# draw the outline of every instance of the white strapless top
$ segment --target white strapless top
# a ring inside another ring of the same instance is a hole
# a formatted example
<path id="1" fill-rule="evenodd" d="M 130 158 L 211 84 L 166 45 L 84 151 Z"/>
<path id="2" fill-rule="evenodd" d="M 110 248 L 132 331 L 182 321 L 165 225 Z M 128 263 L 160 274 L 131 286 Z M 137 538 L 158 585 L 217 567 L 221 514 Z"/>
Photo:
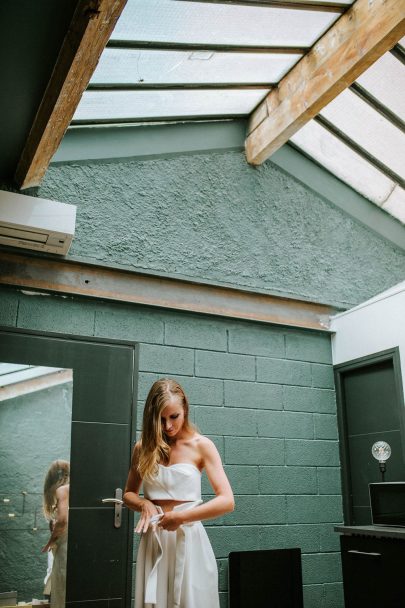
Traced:
<path id="1" fill-rule="evenodd" d="M 176 463 L 168 466 L 158 465 L 158 473 L 156 477 L 143 481 L 143 485 L 144 497 L 152 501 L 159 500 L 197 501 L 201 499 L 201 474 L 198 468 L 194 465 L 190 463 Z"/>

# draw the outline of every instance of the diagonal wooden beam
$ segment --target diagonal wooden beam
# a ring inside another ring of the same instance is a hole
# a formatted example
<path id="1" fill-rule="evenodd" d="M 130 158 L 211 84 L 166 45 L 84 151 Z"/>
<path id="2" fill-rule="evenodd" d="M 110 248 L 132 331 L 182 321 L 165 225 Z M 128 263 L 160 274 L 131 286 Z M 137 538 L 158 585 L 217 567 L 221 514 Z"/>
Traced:
<path id="1" fill-rule="evenodd" d="M 53 155 L 56 151 L 69 124 L 84 91 L 94 71 L 102 52 L 125 5 L 127 0 L 79 0 L 78 4 L 43 98 L 35 118 L 15 173 L 16 184 L 22 189 L 39 185 Z"/>
<path id="2" fill-rule="evenodd" d="M 357 0 L 353 6 L 342 16 L 266 97 L 251 115 L 245 147 L 248 162 L 255 165 L 261 164 L 279 148 L 300 128 L 312 118 L 384 53 L 393 47 L 405 33 L 405 0 Z"/>

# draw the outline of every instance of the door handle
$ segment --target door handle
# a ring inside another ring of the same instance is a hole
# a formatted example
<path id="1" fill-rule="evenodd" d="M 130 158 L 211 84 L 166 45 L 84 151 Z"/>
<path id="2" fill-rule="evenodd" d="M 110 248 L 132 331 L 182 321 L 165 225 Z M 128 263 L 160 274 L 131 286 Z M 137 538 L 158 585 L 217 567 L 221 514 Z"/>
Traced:
<path id="1" fill-rule="evenodd" d="M 123 493 L 121 488 L 117 488 L 115 491 L 115 498 L 106 498 L 102 499 L 102 503 L 114 503 L 114 528 L 121 528 L 121 522 L 122 506 L 124 503 L 122 499 Z"/>
<path id="2" fill-rule="evenodd" d="M 381 553 L 375 552 L 368 552 L 352 549 L 354 550 L 348 550 L 348 553 L 351 554 L 360 555 L 364 555 L 374 557 L 381 557 Z"/>

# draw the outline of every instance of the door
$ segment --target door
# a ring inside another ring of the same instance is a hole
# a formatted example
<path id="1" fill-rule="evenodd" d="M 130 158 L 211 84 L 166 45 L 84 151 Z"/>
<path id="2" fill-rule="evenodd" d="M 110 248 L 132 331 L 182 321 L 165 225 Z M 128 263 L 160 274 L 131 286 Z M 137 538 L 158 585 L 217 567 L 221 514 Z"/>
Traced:
<path id="1" fill-rule="evenodd" d="M 119 515 L 114 503 L 102 503 L 104 498 L 114 498 L 117 489 L 123 489 L 129 467 L 131 447 L 135 434 L 137 352 L 135 344 L 88 339 L 14 330 L 0 330 L 0 362 L 69 369 L 73 370 L 73 392 L 71 421 L 70 486 L 67 560 L 66 605 L 117 608 L 129 607 L 131 599 L 132 530 L 132 514 L 123 506 L 119 523 L 114 516 Z M 13 588 L 13 581 L 8 584 Z"/>
<path id="2" fill-rule="evenodd" d="M 371 448 L 376 441 L 385 441 L 391 446 L 392 454 L 386 464 L 385 481 L 404 481 L 404 471 L 405 427 L 404 420 L 405 414 L 398 348 L 353 361 L 335 367 L 338 407 L 345 521 L 349 525 L 366 525 L 371 523 L 371 513 L 369 501 L 368 483 L 382 481 L 378 463 L 372 455 Z"/>

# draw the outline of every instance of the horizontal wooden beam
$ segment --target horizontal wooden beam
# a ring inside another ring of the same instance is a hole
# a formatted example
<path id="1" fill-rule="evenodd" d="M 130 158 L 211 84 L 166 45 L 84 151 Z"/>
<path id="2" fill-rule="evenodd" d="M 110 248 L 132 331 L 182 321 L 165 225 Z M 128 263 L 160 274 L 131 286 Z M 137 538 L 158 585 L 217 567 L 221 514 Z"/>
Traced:
<path id="1" fill-rule="evenodd" d="M 78 4 L 43 98 L 31 129 L 15 173 L 15 181 L 19 188 L 23 189 L 39 185 L 54 154 L 70 122 L 83 93 L 93 73 L 102 52 L 125 5 L 127 0 L 79 0 Z"/>
<path id="2" fill-rule="evenodd" d="M 300 128 L 312 118 L 383 54 L 392 48 L 405 33 L 405 0 L 357 0 L 353 6 L 345 13 L 279 83 L 278 87 L 272 90 L 251 116 L 245 147 L 248 162 L 255 165 L 261 164 L 279 148 Z"/>
<path id="3" fill-rule="evenodd" d="M 108 268 L 70 261 L 2 252 L 0 267 L 0 285 L 36 290 L 44 292 L 67 294 L 185 311 L 319 330 L 328 330 L 331 316 L 340 311 L 331 306 L 288 298 L 207 284 L 143 274 L 124 270 Z"/>

